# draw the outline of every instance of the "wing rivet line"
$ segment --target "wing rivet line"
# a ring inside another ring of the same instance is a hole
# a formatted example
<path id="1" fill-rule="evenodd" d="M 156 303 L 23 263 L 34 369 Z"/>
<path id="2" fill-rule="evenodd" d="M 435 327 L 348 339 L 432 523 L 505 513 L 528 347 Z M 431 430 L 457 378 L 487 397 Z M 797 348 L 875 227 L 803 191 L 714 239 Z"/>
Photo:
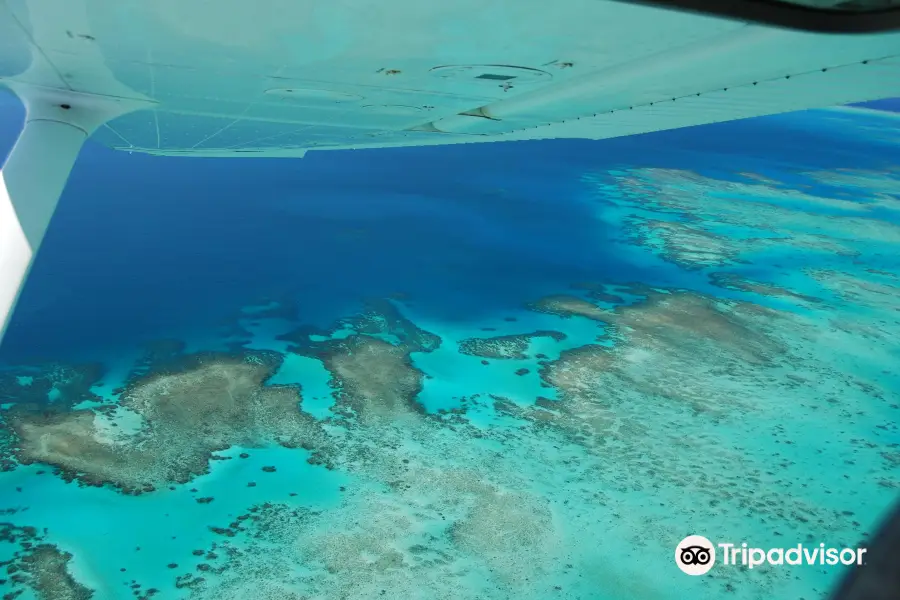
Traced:
<path id="1" fill-rule="evenodd" d="M 514 133 L 518 132 L 527 131 L 533 129 L 539 128 L 541 126 L 533 126 L 529 127 L 525 127 L 511 131 L 505 133 Z M 650 102 L 646 104 L 640 105 L 637 107 L 640 108 L 653 106 L 663 101 L 657 101 L 655 102 Z M 554 124 L 558 124 L 568 122 L 566 121 L 581 120 L 583 117 L 574 117 L 569 119 L 553 123 Z M 859 64 L 866 65 L 870 63 L 869 59 L 852 64 Z M 830 68 L 821 68 L 820 71 L 823 72 L 828 72 Z M 602 114 L 611 114 L 617 111 L 614 109 Z M 757 86 L 759 84 L 758 80 L 751 83 L 753 86 Z M 707 92 L 699 93 L 693 94 L 697 97 L 701 97 L 700 96 Z M 783 78 L 790 81 L 791 75 L 787 75 Z M 780 79 L 780 77 L 777 77 L 771 80 L 765 80 L 770 82 Z M 627 109 L 632 110 L 636 107 L 632 106 L 629 106 Z M 723 91 L 727 91 L 731 88 L 723 88 Z M 672 99 L 673 102 L 679 99 L 678 97 Z M 803 75 L 806 73 L 800 73 L 797 75 Z M 597 113 L 591 116 L 599 116 Z M 812 73 L 815 71 L 811 71 L 807 73 Z M 686 99 L 688 96 L 685 96 Z"/>

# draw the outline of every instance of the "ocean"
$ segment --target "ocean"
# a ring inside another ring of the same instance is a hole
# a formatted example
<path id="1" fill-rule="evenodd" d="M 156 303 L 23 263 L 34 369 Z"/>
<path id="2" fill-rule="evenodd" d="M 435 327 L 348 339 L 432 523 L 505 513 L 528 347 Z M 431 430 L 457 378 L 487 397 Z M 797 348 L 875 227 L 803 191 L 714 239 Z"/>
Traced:
<path id="1" fill-rule="evenodd" d="M 8 570 L 0 590 L 30 598 L 493 598 L 539 599 L 822 598 L 847 567 L 783 565 L 754 569 L 717 563 L 708 575 L 689 578 L 672 560 L 679 542 L 688 535 L 763 548 L 815 545 L 862 548 L 900 489 L 898 414 L 900 302 L 900 120 L 894 112 L 841 107 L 596 142 L 567 140 L 308 153 L 303 159 L 207 159 L 160 157 L 115 152 L 89 142 L 76 165 L 0 350 L 1 557 Z M 11 146 L 20 109 L 7 103 L 0 143 Z"/>

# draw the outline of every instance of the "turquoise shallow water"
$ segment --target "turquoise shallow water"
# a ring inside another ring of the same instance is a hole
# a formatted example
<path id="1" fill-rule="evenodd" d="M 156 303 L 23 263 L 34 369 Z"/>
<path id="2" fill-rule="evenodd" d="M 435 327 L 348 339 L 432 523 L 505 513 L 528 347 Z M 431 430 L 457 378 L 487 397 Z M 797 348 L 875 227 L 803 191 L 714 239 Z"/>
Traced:
<path id="1" fill-rule="evenodd" d="M 685 576 L 672 561 L 675 545 L 688 534 L 764 548 L 812 545 L 862 547 L 900 490 L 900 362 L 900 175 L 896 117 L 864 111 L 820 111 L 593 144 L 575 142 L 339 154 L 249 166 L 242 160 L 205 189 L 196 180 L 225 168 L 219 161 L 118 163 L 121 157 L 91 148 L 79 165 L 2 351 L 0 460 L 1 592 L 40 600 L 144 598 L 227 599 L 344 598 L 662 600 L 687 598 L 823 598 L 844 570 L 825 566 L 716 567 L 702 578 Z M 126 169 L 97 185 L 104 164 Z M 271 189 L 246 185 L 249 177 L 271 182 Z M 172 191 L 157 181 L 170 168 Z"/>

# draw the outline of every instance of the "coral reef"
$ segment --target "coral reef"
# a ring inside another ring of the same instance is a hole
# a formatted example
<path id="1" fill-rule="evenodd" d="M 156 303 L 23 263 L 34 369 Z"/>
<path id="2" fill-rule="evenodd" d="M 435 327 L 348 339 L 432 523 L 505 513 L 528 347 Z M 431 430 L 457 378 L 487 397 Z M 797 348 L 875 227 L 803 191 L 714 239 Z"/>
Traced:
<path id="1" fill-rule="evenodd" d="M 320 359 L 331 375 L 330 385 L 335 389 L 336 402 L 333 411 L 345 418 L 356 417 L 359 422 L 364 424 L 383 419 L 402 419 L 423 414 L 423 408 L 416 398 L 422 388 L 424 375 L 412 365 L 411 352 L 431 352 L 440 346 L 441 338 L 420 328 L 403 316 L 391 301 L 369 301 L 363 313 L 339 322 L 329 331 L 319 331 L 304 326 L 280 337 L 291 342 L 289 352 Z M 349 330 L 355 332 L 344 337 L 332 337 L 336 332 Z M 314 337 L 326 338 L 317 341 Z"/>
<path id="2" fill-rule="evenodd" d="M 891 279 L 873 273 L 868 278 L 841 271 L 815 269 L 806 273 L 827 290 L 843 301 L 862 307 L 878 311 L 888 316 L 898 317 L 894 313 L 898 312 L 898 298 L 900 298 L 900 285 Z"/>
<path id="3" fill-rule="evenodd" d="M 76 581 L 68 571 L 68 563 L 73 555 L 61 551 L 52 544 L 41 544 L 29 549 L 28 553 L 22 557 L 22 569 L 30 575 L 31 579 L 30 585 L 40 598 L 48 600 L 87 600 L 93 596 L 93 592 Z"/>
<path id="4" fill-rule="evenodd" d="M 459 341 L 459 352 L 468 355 L 496 359 L 524 359 L 528 358 L 527 352 L 532 340 L 536 338 L 550 338 L 560 342 L 565 339 L 566 335 L 560 332 L 543 330 L 524 334 L 517 334 L 491 337 L 487 338 L 470 338 Z"/>
<path id="5" fill-rule="evenodd" d="M 810 464 L 826 470 L 834 459 L 817 456 L 836 450 L 829 442 L 813 436 L 800 448 L 796 439 L 805 439 L 809 418 L 821 423 L 863 419 L 878 391 L 839 369 L 842 363 L 829 363 L 810 353 L 818 335 L 829 334 L 811 321 L 789 313 L 778 313 L 746 303 L 717 301 L 694 293 L 651 294 L 644 303 L 616 308 L 605 315 L 615 345 L 586 346 L 566 351 L 542 369 L 542 378 L 556 389 L 559 400 L 523 405 L 501 397 L 492 397 L 492 407 L 497 414 L 531 423 L 537 435 L 562 435 L 570 442 L 581 446 L 602 465 L 594 475 L 604 479 L 603 492 L 615 495 L 679 488 L 694 503 L 708 504 L 713 515 L 734 509 L 761 523 L 778 523 L 779 528 L 797 527 L 809 541 L 812 529 L 824 537 L 850 525 L 845 506 L 812 498 L 802 490 L 811 484 Z M 862 459 L 851 432 L 836 434 L 841 436 L 845 466 Z M 627 474 L 620 484 L 604 477 L 609 471 Z M 879 446 L 872 443 L 867 451 L 871 463 Z M 884 458 L 885 471 L 896 473 L 897 467 Z M 875 417 L 866 425 L 873 431 L 879 420 Z M 871 474 L 854 472 L 867 481 Z M 838 474 L 832 483 L 842 485 Z M 794 488 L 795 496 L 782 492 Z"/>
<path id="6" fill-rule="evenodd" d="M 733 289 L 765 296 L 788 299 L 807 304 L 815 304 L 823 301 L 819 298 L 794 292 L 783 287 L 770 283 L 765 283 L 757 281 L 752 281 L 746 278 L 730 273 L 719 272 L 710 274 L 710 279 L 714 285 L 728 289 Z"/>
<path id="7" fill-rule="evenodd" d="M 15 408 L 4 416 L 19 440 L 15 455 L 22 464 L 43 463 L 57 467 L 67 480 L 77 479 L 89 485 L 102 485 L 108 482 L 129 491 L 152 489 L 153 483 L 163 483 L 153 469 L 156 458 L 137 449 L 137 443 L 132 447 L 120 445 L 103 440 L 96 423 L 98 413 L 91 409 L 74 411 L 33 411 Z"/>
<path id="8" fill-rule="evenodd" d="M 44 541 L 45 536 L 32 527 L 15 525 L 8 523 L 0 523 L 0 541 L 17 544 L 18 548 L 11 560 L 0 563 L 6 566 L 6 572 L 9 576 L 8 582 L 14 591 L 12 597 L 18 596 L 24 586 L 30 588 L 39 600 L 89 600 L 94 592 L 74 579 L 67 567 L 73 555 L 61 550 L 56 546 Z"/>
<path id="9" fill-rule="evenodd" d="M 776 339 L 766 334 L 768 330 L 778 326 L 779 313 L 751 303 L 720 301 L 707 296 L 685 292 L 649 294 L 642 303 L 615 308 L 607 319 L 614 327 L 614 336 L 627 339 L 627 346 L 675 354 L 703 353 L 718 354 L 723 366 L 733 361 L 746 363 L 750 365 L 768 364 L 784 352 L 784 346 Z"/>
<path id="10" fill-rule="evenodd" d="M 356 416 L 360 422 L 365 423 L 380 419 L 398 419 L 423 412 L 423 407 L 417 402 L 417 397 L 422 388 L 423 374 L 412 365 L 407 348 L 402 345 L 395 345 L 369 335 L 352 335 L 344 339 L 325 342 L 315 355 L 321 359 L 332 377 L 330 385 L 336 389 L 336 410 L 345 416 Z"/>
<path id="11" fill-rule="evenodd" d="M 611 178 L 618 201 L 625 206 L 633 205 L 636 210 L 628 219 L 626 230 L 633 242 L 654 249 L 666 259 L 690 270 L 748 261 L 749 255 L 763 251 L 784 252 L 800 249 L 847 257 L 859 256 L 859 243 L 900 244 L 900 226 L 889 221 L 872 218 L 869 213 L 874 208 L 895 208 L 896 200 L 887 190 L 896 188 L 895 180 L 889 183 L 882 182 L 882 190 L 873 201 L 859 201 L 858 196 L 847 199 L 814 194 L 788 187 L 745 183 L 712 178 L 685 170 L 638 168 L 616 173 L 612 176 L 590 175 L 584 177 L 586 182 L 604 184 Z M 844 174 L 830 180 L 836 185 L 852 188 L 853 175 Z M 654 210 L 654 218 L 643 216 L 647 210 Z M 604 194 L 610 194 L 609 186 L 603 186 Z M 814 176 L 823 181 L 821 174 Z M 835 215 L 827 212 L 843 212 Z"/>
<path id="12" fill-rule="evenodd" d="M 564 396 L 591 391 L 595 402 L 612 407 L 627 398 L 633 402 L 635 396 L 652 402 L 654 398 L 665 398 L 681 403 L 698 411 L 728 411 L 741 401 L 733 398 L 721 406 L 723 390 L 717 390 L 713 373 L 745 375 L 752 366 L 770 364 L 783 354 L 784 348 L 778 341 L 766 335 L 757 324 L 757 313 L 765 309 L 746 304 L 717 302 L 707 297 L 686 293 L 655 293 L 638 305 L 617 307 L 604 313 L 603 318 L 612 328 L 609 334 L 617 343 L 613 346 L 587 346 L 565 351 L 558 360 L 545 365 L 541 373 L 547 383 L 561 390 Z M 753 378 L 740 383 L 743 389 L 756 384 Z M 774 318 L 774 314 L 766 313 L 767 318 Z"/>
<path id="13" fill-rule="evenodd" d="M 139 447 L 166 456 L 166 480 L 186 471 L 174 452 L 205 469 L 209 446 L 271 442 L 327 449 L 328 464 L 345 475 L 335 507 L 311 508 L 287 502 L 257 504 L 205 525 L 215 542 L 192 546 L 160 563 L 182 595 L 195 600 L 235 597 L 274 598 L 422 597 L 453 600 L 589 597 L 600 586 L 614 597 L 655 596 L 660 588 L 627 570 L 607 568 L 626 547 L 640 569 L 670 568 L 670 541 L 684 536 L 684 528 L 722 527 L 723 535 L 740 535 L 748 524 L 792 539 L 839 539 L 862 527 L 845 513 L 854 498 L 818 498 L 807 491 L 819 483 L 817 465 L 876 458 L 887 486 L 898 466 L 887 446 L 857 444 L 843 454 L 813 445 L 801 437 L 820 413 L 830 422 L 872 400 L 873 385 L 848 379 L 836 402 L 821 395 L 843 379 L 808 353 L 817 328 L 793 314 L 683 291 L 656 291 L 635 284 L 622 289 L 646 298 L 633 304 L 602 308 L 584 300 L 540 303 L 562 316 L 589 314 L 607 327 L 580 324 L 601 333 L 604 342 L 572 349 L 545 363 L 540 375 L 556 392 L 556 400 L 467 395 L 462 409 L 425 416 L 416 400 L 426 377 L 410 362 L 414 348 L 432 347 L 430 335 L 411 324 L 368 316 L 367 334 L 341 329 L 296 337 L 295 351 L 322 361 L 336 393 L 335 416 L 320 426 L 296 409 L 300 399 L 295 388 L 264 385 L 280 358 L 273 354 L 200 355 L 172 370 L 131 381 L 118 407 L 29 417 L 31 449 L 41 437 L 65 461 L 69 452 L 99 457 L 118 477 L 125 467 L 106 453 Z M 798 584 L 790 572 L 747 573 L 736 569 L 706 580 L 704 591 L 719 595 L 748 586 L 761 597 Z M 283 465 L 260 461 L 251 474 L 234 484 L 257 494 Z M 134 432 L 110 426 L 122 412 L 134 413 L 141 421 Z M 227 505 L 228 495 L 198 493 L 191 502 L 211 502 L 211 510 Z M 164 471 L 157 462 L 127 454 L 144 474 Z M 168 453 L 153 444 L 176 444 L 190 426 L 195 440 Z M 832 476 L 872 476 L 868 465 Z M 850 437 L 864 425 L 845 416 Z M 598 542 L 599 531 L 617 541 L 614 548 Z M 824 382 L 804 399 L 817 377 Z"/>
<path id="14" fill-rule="evenodd" d="M 148 492 L 168 482 L 185 482 L 197 475 L 207 472 L 212 453 L 233 445 L 254 446 L 276 443 L 292 447 L 314 447 L 322 436 L 313 418 L 300 411 L 299 389 L 291 386 L 269 386 L 264 383 L 280 365 L 281 357 L 274 353 L 248 352 L 241 356 L 202 354 L 183 357 L 179 370 L 156 372 L 131 382 L 124 391 L 119 405 L 104 410 L 46 411 L 15 407 L 4 416 L 18 440 L 16 455 L 22 463 L 40 462 L 56 466 L 65 477 L 91 485 L 111 484 L 130 493 Z M 138 418 L 141 425 L 136 431 L 126 432 L 113 428 L 124 412 Z"/>
<path id="15" fill-rule="evenodd" d="M 370 300 L 367 304 L 365 312 L 344 321 L 343 326 L 362 334 L 375 336 L 380 335 L 386 335 L 393 336 L 403 348 L 410 352 L 430 352 L 437 349 L 441 343 L 440 337 L 418 327 L 411 321 L 402 316 L 395 304 L 387 300 Z"/>
<path id="16" fill-rule="evenodd" d="M 579 316 L 598 321 L 604 321 L 608 312 L 590 302 L 574 296 L 564 295 L 554 295 L 545 297 L 528 305 L 528 309 L 564 317 Z"/>
<path id="17" fill-rule="evenodd" d="M 50 402 L 59 407 L 69 407 L 84 401 L 100 401 L 99 397 L 90 390 L 99 382 L 105 371 L 102 365 L 93 363 L 81 364 L 50 363 L 39 366 L 7 366 L 0 369 L 0 403 L 13 402 L 23 404 L 45 404 Z"/>
<path id="18" fill-rule="evenodd" d="M 394 302 L 384 299 L 367 300 L 363 312 L 336 322 L 329 330 L 318 329 L 309 325 L 302 325 L 285 334 L 279 335 L 278 339 L 290 342 L 289 351 L 305 355 L 314 356 L 326 347 L 321 341 L 314 341 L 312 337 L 330 338 L 338 332 L 350 330 L 355 333 L 383 339 L 388 338 L 390 342 L 396 344 L 409 352 L 429 352 L 438 348 L 442 340 L 437 336 L 420 328 L 401 314 Z"/>
<path id="19" fill-rule="evenodd" d="M 607 290 L 609 286 L 602 283 L 596 282 L 582 282 L 571 286 L 575 289 L 586 291 L 588 295 L 591 299 L 599 302 L 603 302 L 611 304 L 621 304 L 625 303 L 624 298 Z"/>
<path id="20" fill-rule="evenodd" d="M 852 204 L 855 209 L 887 208 L 893 210 L 900 210 L 900 173 L 895 169 L 887 169 L 876 171 L 853 169 L 837 169 L 826 171 L 815 171 L 804 173 L 806 177 L 821 184 L 825 184 L 844 192 L 853 200 Z"/>
<path id="21" fill-rule="evenodd" d="M 741 246 L 736 242 L 724 236 L 720 236 L 705 230 L 702 226 L 673 221 L 667 221 L 634 217 L 630 221 L 626 231 L 636 243 L 654 250 L 664 259 L 687 269 L 701 269 L 711 267 L 721 267 L 740 263 Z"/>
<path id="22" fill-rule="evenodd" d="M 503 582 L 514 587 L 527 585 L 530 578 L 542 575 L 541 561 L 523 563 L 520 559 L 521 553 L 537 558 L 551 551 L 554 537 L 552 517 L 547 501 L 525 494 L 488 487 L 479 494 L 467 514 L 452 525 L 449 531 L 451 542 L 459 549 L 481 558 Z"/>
<path id="23" fill-rule="evenodd" d="M 221 564 L 221 577 L 198 584 L 191 598 L 242 597 L 253 589 L 253 597 L 280 598 L 289 590 L 301 597 L 331 598 L 424 597 L 442 600 L 520 597 L 559 563 L 559 537 L 548 499 L 497 483 L 496 462 L 479 457 L 467 434 L 447 436 L 448 430 L 435 421 L 423 421 L 415 436 L 422 448 L 407 447 L 408 429 L 384 421 L 372 428 L 352 429 L 343 444 L 341 462 L 365 479 L 345 491 L 340 510 L 320 511 L 269 503 L 251 508 L 235 529 L 236 539 L 223 541 L 233 552 Z M 468 469 L 457 466 L 453 447 L 466 454 Z M 393 451 L 363 452 L 374 442 Z M 390 493 L 372 485 L 368 481 L 388 482 Z M 291 567 L 299 562 L 307 568 L 301 571 Z"/>

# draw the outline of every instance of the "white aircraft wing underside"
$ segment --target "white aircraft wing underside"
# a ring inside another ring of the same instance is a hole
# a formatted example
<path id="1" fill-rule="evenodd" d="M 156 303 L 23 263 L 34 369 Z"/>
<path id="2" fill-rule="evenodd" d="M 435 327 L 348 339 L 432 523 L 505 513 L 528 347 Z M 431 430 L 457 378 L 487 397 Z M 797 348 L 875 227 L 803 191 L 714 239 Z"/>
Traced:
<path id="1" fill-rule="evenodd" d="M 0 82 L 22 95 L 32 90 L 54 89 L 137 101 L 139 109 L 114 119 L 94 132 L 94 139 L 115 148 L 160 154 L 298 156 L 311 149 L 422 145 L 566 137 L 598 139 L 900 95 L 900 34 L 844 35 L 799 33 L 606 0 L 459 0 L 437 3 L 391 0 L 0 0 Z"/>

